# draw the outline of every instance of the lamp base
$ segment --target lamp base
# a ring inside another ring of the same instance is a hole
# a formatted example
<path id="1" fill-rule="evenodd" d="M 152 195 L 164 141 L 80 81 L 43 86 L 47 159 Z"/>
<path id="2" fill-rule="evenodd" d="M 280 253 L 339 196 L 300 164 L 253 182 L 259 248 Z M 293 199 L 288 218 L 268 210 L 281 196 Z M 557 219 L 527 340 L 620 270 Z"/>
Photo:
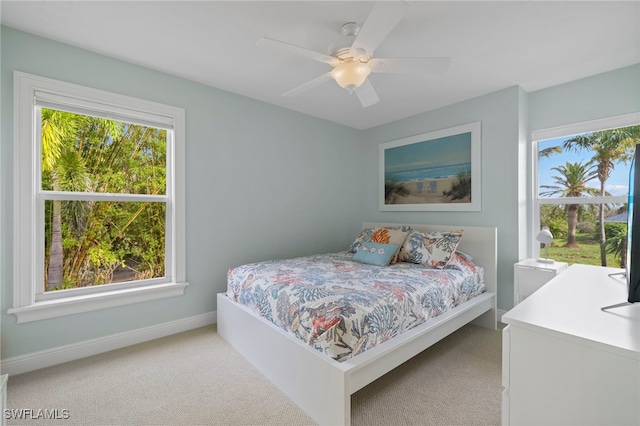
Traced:
<path id="1" fill-rule="evenodd" d="M 546 258 L 537 258 L 536 261 L 540 263 L 545 263 L 552 264 L 556 262 L 552 259 Z"/>

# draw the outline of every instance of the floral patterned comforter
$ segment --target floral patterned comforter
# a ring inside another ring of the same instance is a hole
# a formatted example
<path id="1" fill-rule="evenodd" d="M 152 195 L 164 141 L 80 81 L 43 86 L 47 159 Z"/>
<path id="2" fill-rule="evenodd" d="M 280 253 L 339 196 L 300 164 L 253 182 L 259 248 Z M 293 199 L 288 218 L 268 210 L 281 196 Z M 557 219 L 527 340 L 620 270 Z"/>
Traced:
<path id="1" fill-rule="evenodd" d="M 353 262 L 351 253 L 342 252 L 284 260 L 268 261 L 240 266 L 229 270 L 227 294 L 233 301 L 240 303 L 311 346 L 338 361 L 344 361 L 464 302 L 484 292 L 483 269 L 462 256 L 455 254 L 446 269 L 433 269 L 423 265 L 401 262 L 383 267 Z"/>

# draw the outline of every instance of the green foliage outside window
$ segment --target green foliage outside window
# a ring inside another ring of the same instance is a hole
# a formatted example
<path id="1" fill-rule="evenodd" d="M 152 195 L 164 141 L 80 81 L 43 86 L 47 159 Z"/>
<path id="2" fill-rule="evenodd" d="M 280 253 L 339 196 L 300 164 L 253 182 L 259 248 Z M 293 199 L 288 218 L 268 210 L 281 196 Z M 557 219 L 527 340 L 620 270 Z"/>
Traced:
<path id="1" fill-rule="evenodd" d="M 91 200 L 71 201 L 47 200 L 45 206 L 45 291 L 81 287 L 122 281 L 160 277 L 164 276 L 165 240 L 165 202 L 95 201 Z M 50 191 L 162 195 L 166 193 L 166 130 L 42 108 L 42 189 Z"/>

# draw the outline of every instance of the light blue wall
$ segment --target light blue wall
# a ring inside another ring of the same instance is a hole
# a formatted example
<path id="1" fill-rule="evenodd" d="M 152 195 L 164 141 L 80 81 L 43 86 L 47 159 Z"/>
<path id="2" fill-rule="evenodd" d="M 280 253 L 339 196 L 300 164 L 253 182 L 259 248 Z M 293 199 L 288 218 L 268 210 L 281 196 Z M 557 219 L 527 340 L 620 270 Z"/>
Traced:
<path id="1" fill-rule="evenodd" d="M 533 163 L 531 144 L 533 131 L 586 122 L 588 121 L 640 112 L 640 63 L 632 66 L 626 67 L 553 87 L 529 93 L 528 117 L 529 129 L 527 136 L 528 150 L 527 164 L 530 168 Z M 527 231 L 531 233 L 533 208 L 531 204 L 532 190 L 532 176 L 529 172 L 527 186 L 529 190 L 527 197 Z M 532 256 L 533 242 L 528 242 L 526 249 L 528 258 Z"/>
<path id="2" fill-rule="evenodd" d="M 507 310 L 513 305 L 513 263 L 526 256 L 526 229 L 530 220 L 526 193 L 530 185 L 528 155 L 532 130 L 640 111 L 640 65 L 528 94 L 517 86 L 364 131 L 347 128 L 181 79 L 3 27 L 1 35 L 1 78 L 0 203 L 0 273 L 2 317 L 2 358 L 11 357 L 215 311 L 215 294 L 226 289 L 226 268 L 250 261 L 343 250 L 357 234 L 362 221 L 423 222 L 498 227 L 498 308 Z M 19 325 L 6 312 L 12 300 L 12 137 L 13 69 L 182 107 L 186 110 L 187 166 L 187 278 L 190 283 L 185 296 Z M 378 207 L 378 143 L 476 121 L 482 121 L 482 212 L 379 212 Z"/>
<path id="3" fill-rule="evenodd" d="M 0 232 L 2 307 L 2 359 L 211 312 L 216 309 L 215 294 L 226 290 L 226 271 L 231 266 L 258 260 L 344 250 L 355 236 L 353 232 L 361 221 L 359 173 L 362 163 L 359 131 L 297 113 L 11 29 L 2 26 L 1 43 L 1 108 L 2 128 L 0 147 L 0 201 L 2 208 Z M 187 279 L 190 284 L 185 296 L 16 325 L 14 316 L 5 314 L 12 301 L 12 241 L 13 69 L 181 107 L 186 110 L 186 207 Z"/>
<path id="4" fill-rule="evenodd" d="M 640 111 L 640 64 L 631 66 L 530 93 L 529 98 L 529 137 L 533 131 L 609 117 L 623 115 Z"/>
<path id="5" fill-rule="evenodd" d="M 498 307 L 504 309 L 512 306 L 513 292 L 513 264 L 518 261 L 518 217 L 518 158 L 521 121 L 520 106 L 526 94 L 518 87 L 513 87 L 467 101 L 418 115 L 365 131 L 365 140 L 367 145 L 366 170 L 362 172 L 366 179 L 363 186 L 365 208 L 370 214 L 372 220 L 388 222 L 413 223 L 432 223 L 475 226 L 494 226 L 498 228 Z M 482 211 L 476 212 L 378 212 L 378 147 L 379 143 L 477 121 L 482 124 L 481 150 L 482 172 L 481 181 Z"/>

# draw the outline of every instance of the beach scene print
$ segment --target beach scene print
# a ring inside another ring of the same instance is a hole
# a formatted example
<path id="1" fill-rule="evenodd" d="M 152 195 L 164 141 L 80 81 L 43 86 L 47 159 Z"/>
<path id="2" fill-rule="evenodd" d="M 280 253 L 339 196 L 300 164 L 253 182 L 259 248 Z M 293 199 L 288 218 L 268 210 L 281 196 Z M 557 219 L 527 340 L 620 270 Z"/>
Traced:
<path id="1" fill-rule="evenodd" d="M 471 203 L 471 146 L 472 136 L 471 132 L 467 132 L 426 141 L 385 149 L 384 158 L 385 204 Z"/>

